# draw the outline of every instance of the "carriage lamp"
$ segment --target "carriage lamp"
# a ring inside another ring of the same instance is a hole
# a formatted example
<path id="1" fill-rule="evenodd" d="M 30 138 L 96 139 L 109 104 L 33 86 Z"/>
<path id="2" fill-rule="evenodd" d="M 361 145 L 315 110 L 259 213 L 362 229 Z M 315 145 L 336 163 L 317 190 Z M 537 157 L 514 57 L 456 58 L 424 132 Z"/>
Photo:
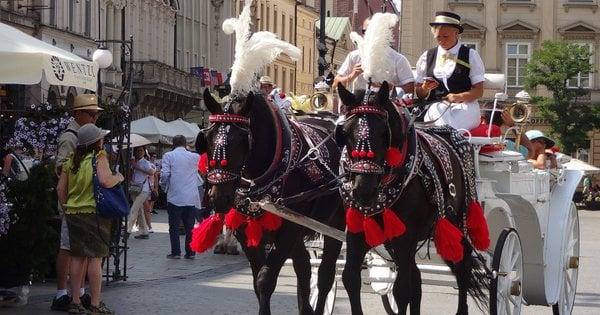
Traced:
<path id="1" fill-rule="evenodd" d="M 99 68 L 101 69 L 105 69 L 109 67 L 112 63 L 113 61 L 113 56 L 110 50 L 105 46 L 102 46 L 95 50 L 92 57 L 93 61 L 97 63 Z"/>

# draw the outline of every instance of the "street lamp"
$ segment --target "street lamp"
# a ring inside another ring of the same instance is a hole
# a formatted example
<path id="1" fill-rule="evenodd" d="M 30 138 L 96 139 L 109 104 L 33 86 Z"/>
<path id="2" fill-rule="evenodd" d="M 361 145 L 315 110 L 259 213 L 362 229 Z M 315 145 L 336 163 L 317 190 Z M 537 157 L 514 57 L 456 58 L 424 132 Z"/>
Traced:
<path id="1" fill-rule="evenodd" d="M 105 46 L 100 46 L 93 54 L 93 58 L 92 56 L 93 61 L 97 63 L 100 69 L 105 69 L 112 65 L 113 60 L 113 56 L 110 50 Z"/>

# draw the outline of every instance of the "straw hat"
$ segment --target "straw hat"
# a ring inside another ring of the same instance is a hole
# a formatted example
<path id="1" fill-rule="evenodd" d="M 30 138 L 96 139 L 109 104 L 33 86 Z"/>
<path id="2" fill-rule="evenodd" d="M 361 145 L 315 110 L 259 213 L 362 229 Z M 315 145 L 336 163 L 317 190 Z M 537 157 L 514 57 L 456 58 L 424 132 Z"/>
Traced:
<path id="1" fill-rule="evenodd" d="M 268 84 L 273 85 L 272 79 L 268 76 L 261 76 L 259 80 L 260 84 Z"/>
<path id="2" fill-rule="evenodd" d="M 71 110 L 75 111 L 76 110 L 94 110 L 99 111 L 103 110 L 102 108 L 98 106 L 98 103 L 96 95 L 92 94 L 81 94 L 83 95 L 78 95 L 74 97 L 74 101 Z"/>
<path id="3" fill-rule="evenodd" d="M 457 14 L 451 12 L 443 11 L 437 11 L 436 14 L 434 21 L 430 22 L 430 26 L 452 26 L 458 29 L 460 34 L 464 31 L 464 30 L 460 23 L 461 19 L 461 17 Z"/>
<path id="4" fill-rule="evenodd" d="M 105 137 L 110 131 L 101 129 L 91 123 L 89 123 L 82 126 L 77 132 L 77 140 L 78 138 L 77 145 L 80 146 L 87 146 L 92 144 Z"/>

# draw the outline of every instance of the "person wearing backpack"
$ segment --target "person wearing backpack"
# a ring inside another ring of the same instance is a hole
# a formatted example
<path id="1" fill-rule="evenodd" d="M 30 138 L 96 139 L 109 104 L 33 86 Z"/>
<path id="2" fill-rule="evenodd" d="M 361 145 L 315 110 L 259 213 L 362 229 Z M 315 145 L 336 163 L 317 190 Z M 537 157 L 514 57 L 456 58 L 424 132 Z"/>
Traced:
<path id="1" fill-rule="evenodd" d="M 93 178 L 93 165 L 95 156 L 96 169 L 99 184 L 106 188 L 110 188 L 122 182 L 124 178 L 120 173 L 112 174 L 106 152 L 102 149 L 103 139 L 108 132 L 97 127 L 92 123 L 82 126 L 78 131 L 76 150 L 63 165 L 57 188 L 59 201 L 64 210 L 69 232 L 70 250 L 71 257 L 70 270 L 71 281 L 70 282 L 71 292 L 79 292 L 86 269 L 90 286 L 91 300 L 90 306 L 86 308 L 82 304 L 79 295 L 74 294 L 68 309 L 70 314 L 114 314 L 101 300 L 102 267 L 101 266 L 102 258 L 108 256 L 109 252 L 110 230 L 111 220 L 97 215 Z"/>

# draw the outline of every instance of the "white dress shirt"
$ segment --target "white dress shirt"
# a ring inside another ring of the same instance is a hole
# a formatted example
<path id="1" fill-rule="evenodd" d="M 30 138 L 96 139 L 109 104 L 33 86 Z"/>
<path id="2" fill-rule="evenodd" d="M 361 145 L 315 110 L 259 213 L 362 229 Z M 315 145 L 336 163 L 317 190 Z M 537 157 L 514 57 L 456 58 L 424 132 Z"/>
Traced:
<path id="1" fill-rule="evenodd" d="M 200 201 L 198 188 L 199 184 L 198 177 L 198 168 L 199 154 L 187 151 L 184 147 L 178 147 L 163 155 L 162 162 L 160 184 L 163 190 L 167 191 L 167 201 L 176 206 L 191 206 L 200 207 Z"/>
<path id="2" fill-rule="evenodd" d="M 392 50 L 391 59 L 392 57 L 395 66 L 392 70 L 387 82 L 395 86 L 401 86 L 415 81 L 414 79 L 410 64 L 406 57 L 394 50 Z M 341 76 L 346 76 L 350 74 L 355 66 L 361 63 L 361 58 L 358 50 L 354 50 L 347 55 L 345 60 L 336 73 Z M 361 75 L 359 75 L 350 87 L 346 87 L 353 91 L 357 89 L 366 89 L 368 86 L 368 81 Z"/>
<path id="3" fill-rule="evenodd" d="M 155 169 L 153 164 L 144 158 L 137 161 L 137 168 L 133 170 L 132 183 L 137 184 L 142 184 L 142 192 L 149 193 L 150 191 L 150 184 L 149 180 L 152 175 L 149 175 L 145 172 L 149 172 Z"/>
<path id="4" fill-rule="evenodd" d="M 435 125 L 449 125 L 457 129 L 464 129 L 469 130 L 478 126 L 480 122 L 480 110 L 479 103 L 476 101 L 461 103 L 453 103 L 448 109 L 448 103 L 433 103 L 423 119 L 427 122 L 433 120 Z M 439 79 L 448 91 L 449 90 L 447 81 L 451 76 L 456 66 L 457 55 L 462 44 L 460 40 L 455 46 L 448 50 L 438 46 L 435 65 L 433 71 L 435 78 Z M 470 48 L 469 53 L 469 61 L 470 69 L 469 76 L 472 85 L 479 83 L 484 81 L 485 68 L 482 60 L 476 50 Z M 418 84 L 424 83 L 424 79 L 427 75 L 427 50 L 418 59 L 416 66 L 416 75 L 415 82 Z"/>

